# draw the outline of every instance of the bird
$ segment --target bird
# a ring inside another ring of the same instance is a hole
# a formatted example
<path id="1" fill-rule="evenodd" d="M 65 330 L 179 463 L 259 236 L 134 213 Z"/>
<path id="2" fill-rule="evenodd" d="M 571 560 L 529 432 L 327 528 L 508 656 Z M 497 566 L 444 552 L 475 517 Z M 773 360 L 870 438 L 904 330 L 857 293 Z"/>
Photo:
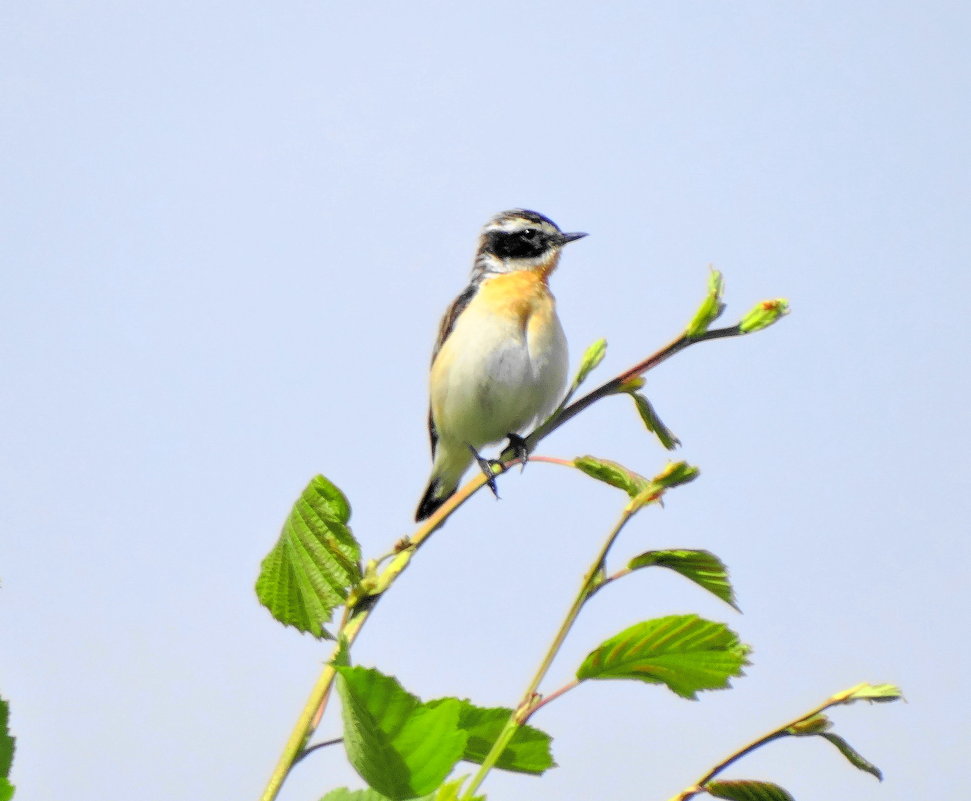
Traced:
<path id="1" fill-rule="evenodd" d="M 547 281 L 558 265 L 563 246 L 588 234 L 562 232 L 550 218 L 529 209 L 511 209 L 493 216 L 481 229 L 469 283 L 449 307 L 442 320 L 432 357 L 429 381 L 430 406 L 428 420 L 433 464 L 430 478 L 414 517 L 419 522 L 433 514 L 456 490 L 464 473 L 475 460 L 490 478 L 489 464 L 478 455 L 479 448 L 508 438 L 525 461 L 526 453 L 520 433 L 549 414 L 564 394 L 568 365 L 568 346 Z"/>

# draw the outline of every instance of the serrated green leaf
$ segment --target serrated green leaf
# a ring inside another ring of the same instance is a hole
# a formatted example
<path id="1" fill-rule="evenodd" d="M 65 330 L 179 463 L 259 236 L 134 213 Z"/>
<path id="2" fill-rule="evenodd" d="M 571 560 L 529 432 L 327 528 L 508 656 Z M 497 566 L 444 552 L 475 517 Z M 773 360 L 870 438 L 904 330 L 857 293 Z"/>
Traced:
<path id="1" fill-rule="evenodd" d="M 344 602 L 349 592 L 360 580 L 360 548 L 347 525 L 350 514 L 350 507 L 345 497 L 338 488 L 321 475 L 312 479 L 295 504 L 283 527 L 279 540 L 263 561 L 255 589 L 261 603 L 281 622 L 317 637 L 332 637 L 323 626 L 332 619 L 334 609 Z"/>
<path id="2" fill-rule="evenodd" d="M 847 704 L 862 700 L 871 702 L 884 703 L 899 700 L 902 696 L 902 692 L 899 687 L 889 684 L 878 684 L 862 683 L 834 695 L 834 700 L 840 703 Z"/>
<path id="3" fill-rule="evenodd" d="M 649 400 L 643 395 L 637 392 L 630 392 L 640 416 L 645 426 L 650 432 L 654 433 L 664 448 L 672 450 L 682 443 L 667 426 L 661 421 Z"/>
<path id="4" fill-rule="evenodd" d="M 852 765 L 861 770 L 869 773 L 882 782 L 883 777 L 879 768 L 867 760 L 858 752 L 844 739 L 838 735 L 830 732 L 821 732 L 819 735 L 834 745 Z"/>
<path id="5" fill-rule="evenodd" d="M 717 556 L 705 550 L 676 549 L 678 550 L 656 550 L 643 553 L 632 559 L 627 566 L 632 570 L 653 566 L 664 567 L 675 571 L 707 590 L 737 610 L 734 592 L 729 580 L 727 568 Z"/>
<path id="6" fill-rule="evenodd" d="M 773 324 L 790 311 L 788 302 L 784 299 L 778 298 L 770 300 L 763 301 L 758 304 L 743 317 L 739 324 L 739 330 L 743 333 L 749 333 L 761 330 Z"/>
<path id="7" fill-rule="evenodd" d="M 462 759 L 480 765 L 493 746 L 514 710 L 507 708 L 485 708 L 476 706 L 465 700 L 460 700 L 461 708 L 458 725 L 468 736 Z M 495 767 L 510 771 L 538 775 L 555 766 L 551 751 L 551 736 L 532 726 L 518 726 L 515 733 L 496 763 Z"/>
<path id="8" fill-rule="evenodd" d="M 694 614 L 670 616 L 638 623 L 607 640 L 587 656 L 576 673 L 578 679 L 635 679 L 651 683 L 664 684 L 677 694 L 690 699 L 696 698 L 696 691 L 727 688 L 731 677 L 741 676 L 750 648 L 739 641 L 738 636 L 723 624 L 705 620 Z"/>
<path id="9" fill-rule="evenodd" d="M 589 375 L 602 361 L 605 355 L 607 347 L 607 341 L 604 339 L 599 339 L 588 347 L 583 356 L 577 373 L 571 386 L 571 391 L 575 391 L 586 379 Z"/>
<path id="10" fill-rule="evenodd" d="M 820 712 L 808 718 L 800 721 L 788 727 L 784 730 L 786 734 L 793 736 L 811 736 L 821 734 L 831 727 L 832 723 L 828 717 Z"/>
<path id="11" fill-rule="evenodd" d="M 345 746 L 349 761 L 370 787 L 396 801 L 429 794 L 441 784 L 464 753 L 467 735 L 458 725 L 461 705 L 456 699 L 445 699 L 426 705 L 401 687 L 397 680 L 372 669 L 338 666 L 338 689 L 342 702 Z"/>
<path id="12" fill-rule="evenodd" d="M 623 490 L 633 497 L 650 485 L 649 480 L 642 476 L 615 462 L 590 456 L 582 456 L 574 459 L 574 465 L 587 475 Z"/>
<path id="13" fill-rule="evenodd" d="M 9 722 L 9 703 L 4 699 L 0 697 L 0 801 L 8 801 L 13 795 L 14 787 L 8 780 L 12 764 L 15 747 L 15 738 L 11 736 L 8 726 Z"/>
<path id="14" fill-rule="evenodd" d="M 712 796 L 733 801 L 794 801 L 793 797 L 782 787 L 773 783 L 747 780 L 729 781 L 717 781 L 713 780 L 704 785 L 706 791 Z"/>
<path id="15" fill-rule="evenodd" d="M 351 790 L 346 787 L 333 789 L 320 799 L 320 801 L 390 801 L 387 797 L 372 789 Z"/>
<path id="16" fill-rule="evenodd" d="M 710 269 L 708 285 L 708 293 L 685 330 L 685 336 L 691 338 L 706 332 L 712 323 L 725 310 L 722 302 L 723 282 L 722 275 L 718 270 Z"/>

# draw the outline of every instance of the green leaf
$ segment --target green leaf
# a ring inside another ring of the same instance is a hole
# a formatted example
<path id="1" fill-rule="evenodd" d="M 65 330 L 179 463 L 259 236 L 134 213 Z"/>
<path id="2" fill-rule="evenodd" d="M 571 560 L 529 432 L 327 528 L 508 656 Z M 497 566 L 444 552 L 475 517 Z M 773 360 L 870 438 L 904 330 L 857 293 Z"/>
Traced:
<path id="1" fill-rule="evenodd" d="M 761 330 L 775 323 L 783 316 L 787 315 L 790 311 L 788 303 L 785 299 L 777 298 L 771 300 L 763 301 L 758 304 L 743 317 L 739 324 L 739 330 L 743 333 L 749 333 Z"/>
<path id="2" fill-rule="evenodd" d="M 623 490 L 633 497 L 649 486 L 650 482 L 643 476 L 615 462 L 590 456 L 582 456 L 574 459 L 574 465 L 587 475 Z"/>
<path id="3" fill-rule="evenodd" d="M 823 732 L 819 735 L 834 745 L 852 765 L 861 770 L 871 774 L 881 781 L 883 778 L 882 773 L 878 767 L 871 763 L 850 746 L 848 742 L 841 737 L 831 732 Z"/>
<path id="4" fill-rule="evenodd" d="M 835 702 L 846 704 L 861 700 L 880 703 L 896 701 L 903 697 L 899 687 L 889 684 L 883 684 L 875 685 L 867 683 L 862 683 L 836 694 L 833 698 Z"/>
<path id="5" fill-rule="evenodd" d="M 349 761 L 371 787 L 395 801 L 428 794 L 440 785 L 464 753 L 468 735 L 458 727 L 461 705 L 456 699 L 447 699 L 424 705 L 414 696 L 405 691 L 395 679 L 372 669 L 338 666 L 338 689 L 342 702 L 345 746 Z"/>
<path id="6" fill-rule="evenodd" d="M 720 599 L 737 609 L 734 592 L 729 580 L 727 568 L 718 557 L 708 551 L 679 549 L 680 550 L 656 550 L 643 553 L 632 559 L 627 566 L 632 570 L 652 566 L 658 566 L 668 568 L 677 572 L 710 592 Z"/>
<path id="7" fill-rule="evenodd" d="M 11 736 L 8 726 L 9 718 L 9 703 L 0 697 L 0 801 L 8 801 L 14 795 L 14 787 L 8 779 L 15 749 L 15 738 Z"/>
<path id="8" fill-rule="evenodd" d="M 698 690 L 728 688 L 730 677 L 742 675 L 742 667 L 747 664 L 748 646 L 741 644 L 736 634 L 723 624 L 702 619 L 696 615 L 676 615 L 638 623 L 607 640 L 587 656 L 577 672 L 577 679 L 636 679 L 651 683 L 664 684 L 681 697 L 694 699 Z"/>
<path id="9" fill-rule="evenodd" d="M 358 790 L 349 790 L 345 788 L 338 788 L 328 793 L 319 801 L 390 801 L 387 797 L 372 789 Z M 431 793 L 413 801 L 458 801 L 462 785 L 467 777 L 445 783 Z M 485 801 L 485 796 L 475 796 L 470 801 Z"/>
<path id="10" fill-rule="evenodd" d="M 605 355 L 607 347 L 607 341 L 601 338 L 588 347 L 583 356 L 577 373 L 571 386 L 571 392 L 576 390 L 586 379 L 589 375 L 602 361 Z"/>
<path id="11" fill-rule="evenodd" d="M 704 785 L 705 790 L 714 797 L 736 801 L 794 801 L 793 797 L 782 787 L 773 783 L 747 780 L 731 781 L 716 781 L 712 780 Z"/>
<path id="12" fill-rule="evenodd" d="M 462 699 L 458 725 L 469 736 L 461 759 L 480 765 L 498 738 L 514 710 L 507 708 L 485 708 L 476 706 Z M 551 736 L 531 726 L 519 726 L 494 767 L 510 771 L 538 775 L 555 766 L 551 751 Z"/>
<path id="13" fill-rule="evenodd" d="M 633 496 L 625 509 L 632 514 L 639 510 L 646 505 L 656 502 L 660 503 L 666 490 L 693 481 L 699 474 L 699 469 L 684 462 L 669 462 L 663 471 L 649 481 L 647 485 Z"/>
<path id="14" fill-rule="evenodd" d="M 828 717 L 820 712 L 808 718 L 798 721 L 784 730 L 785 734 L 793 736 L 813 736 L 823 733 L 831 727 L 832 723 Z"/>
<path id="15" fill-rule="evenodd" d="M 706 332 L 713 321 L 719 317 L 724 309 L 724 303 L 722 302 L 723 282 L 722 274 L 714 269 L 710 269 L 708 285 L 708 293 L 685 330 L 685 336 L 691 338 Z"/>
<path id="16" fill-rule="evenodd" d="M 332 790 L 320 799 L 320 801 L 388 801 L 387 797 L 372 789 L 354 790 L 350 790 L 346 787 Z"/>
<path id="17" fill-rule="evenodd" d="M 347 525 L 351 510 L 345 497 L 338 488 L 321 475 L 312 479 L 295 504 L 284 525 L 278 542 L 262 562 L 260 574 L 256 583 L 256 591 L 260 601 L 277 620 L 316 637 L 332 637 L 323 626 L 332 619 L 333 610 L 344 602 L 350 590 L 361 578 L 359 564 L 360 548 Z"/>
<path id="18" fill-rule="evenodd" d="M 664 448 L 672 450 L 682 443 L 667 426 L 661 421 L 653 407 L 645 396 L 637 392 L 630 392 L 645 427 L 651 432 L 655 434 Z"/>

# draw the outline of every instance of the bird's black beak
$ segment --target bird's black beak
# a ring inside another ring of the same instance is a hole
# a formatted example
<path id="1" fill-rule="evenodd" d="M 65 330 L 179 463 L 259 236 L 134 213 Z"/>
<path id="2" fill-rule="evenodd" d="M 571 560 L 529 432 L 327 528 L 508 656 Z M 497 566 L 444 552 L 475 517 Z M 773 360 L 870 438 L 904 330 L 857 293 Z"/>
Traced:
<path id="1" fill-rule="evenodd" d="M 560 245 L 564 245 L 587 236 L 589 234 L 582 232 L 575 232 L 571 233 L 560 233 Z"/>

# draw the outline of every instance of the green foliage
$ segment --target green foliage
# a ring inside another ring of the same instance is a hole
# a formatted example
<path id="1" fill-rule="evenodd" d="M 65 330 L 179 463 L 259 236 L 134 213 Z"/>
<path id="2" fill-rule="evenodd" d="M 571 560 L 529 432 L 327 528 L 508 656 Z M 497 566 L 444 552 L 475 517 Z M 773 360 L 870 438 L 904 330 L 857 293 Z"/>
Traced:
<path id="1" fill-rule="evenodd" d="M 712 268 L 709 275 L 708 293 L 685 330 L 685 336 L 689 338 L 697 337 L 708 330 L 712 322 L 720 316 L 726 306 L 722 303 L 723 285 L 722 273 Z"/>
<path id="2" fill-rule="evenodd" d="M 899 687 L 889 684 L 883 684 L 875 685 L 867 683 L 861 683 L 834 696 L 838 703 L 849 704 L 861 700 L 880 703 L 896 701 L 903 697 Z"/>
<path id="3" fill-rule="evenodd" d="M 736 634 L 723 624 L 705 620 L 695 615 L 676 615 L 637 623 L 607 640 L 587 656 L 577 672 L 577 679 L 637 679 L 645 682 L 663 684 L 682 697 L 694 699 L 698 690 L 727 688 L 731 677 L 742 675 L 742 667 L 747 664 L 748 646 L 741 644 Z"/>
<path id="4" fill-rule="evenodd" d="M 372 788 L 391 799 L 404 799 L 429 793 L 441 783 L 459 760 L 481 764 L 513 712 L 507 708 L 483 708 L 456 698 L 437 699 L 424 703 L 404 689 L 397 680 L 372 669 L 338 666 L 338 688 L 343 706 L 344 740 L 349 760 Z M 533 727 L 519 727 L 496 764 L 499 769 L 538 775 L 555 765 L 550 752 L 550 736 Z"/>
<path id="5" fill-rule="evenodd" d="M 740 781 L 710 781 L 705 786 L 706 791 L 714 797 L 736 801 L 794 801 L 793 797 L 782 787 L 768 782 L 744 780 Z"/>
<path id="6" fill-rule="evenodd" d="M 643 394 L 631 390 L 630 395 L 633 399 L 640 416 L 646 428 L 657 437 L 662 446 L 668 450 L 672 450 L 682 443 L 669 428 L 661 421 L 649 400 Z"/>
<path id="7" fill-rule="evenodd" d="M 329 792 L 319 800 L 322 801 L 388 801 L 387 797 L 372 789 L 354 790 L 350 790 L 347 788 L 338 788 Z"/>
<path id="8" fill-rule="evenodd" d="M 665 567 L 679 573 L 710 592 L 720 599 L 737 609 L 733 588 L 729 581 L 727 568 L 717 556 L 704 550 L 677 549 L 679 550 L 659 550 L 647 551 L 632 559 L 628 565 L 630 571 L 651 566 Z"/>
<path id="9" fill-rule="evenodd" d="M 605 355 L 607 347 L 607 341 L 604 339 L 599 339 L 588 347 L 583 356 L 577 373 L 571 385 L 570 393 L 574 392 L 586 379 L 589 375 L 602 361 Z"/>
<path id="10" fill-rule="evenodd" d="M 665 490 L 690 482 L 699 474 L 698 469 L 683 462 L 671 462 L 651 480 L 615 462 L 591 456 L 582 456 L 574 459 L 573 465 L 589 476 L 623 490 L 630 496 L 631 500 L 627 507 L 628 513 L 633 513 L 650 503 L 659 501 Z"/>
<path id="11" fill-rule="evenodd" d="M 317 637 L 332 637 L 323 626 L 332 619 L 333 610 L 344 602 L 350 590 L 360 579 L 360 548 L 347 525 L 351 509 L 343 493 L 322 475 L 313 478 L 294 505 L 284 525 L 278 542 L 262 562 L 260 574 L 256 583 L 256 591 L 261 603 L 281 622 Z"/>
<path id="12" fill-rule="evenodd" d="M 0 697 L 0 801 L 8 801 L 13 797 L 15 787 L 8 781 L 15 748 L 15 739 L 11 735 L 8 728 L 9 716 L 9 703 Z"/>
<path id="13" fill-rule="evenodd" d="M 858 752 L 842 737 L 831 732 L 821 732 L 819 736 L 833 744 L 853 766 L 874 776 L 882 782 L 882 773 L 878 767 L 867 760 Z"/>
<path id="14" fill-rule="evenodd" d="M 763 301 L 758 304 L 744 316 L 739 324 L 739 330 L 743 333 L 749 333 L 761 330 L 770 326 L 789 313 L 789 305 L 785 299 L 778 298 L 770 300 Z"/>
<path id="15" fill-rule="evenodd" d="M 502 707 L 488 708 L 478 707 L 462 700 L 458 726 L 469 735 L 462 760 L 481 765 L 514 710 Z M 551 751 L 551 736 L 531 726 L 519 726 L 494 767 L 510 771 L 531 774 L 540 774 L 555 766 Z"/>
<path id="16" fill-rule="evenodd" d="M 785 729 L 784 734 L 792 736 L 812 736 L 817 735 L 831 728 L 832 723 L 826 715 L 820 713 L 798 721 Z"/>
<path id="17" fill-rule="evenodd" d="M 427 706 L 403 689 L 397 681 L 374 670 L 357 667 L 338 667 L 338 689 L 342 702 L 345 746 L 349 760 L 368 785 L 394 801 L 429 794 L 442 783 L 464 752 L 467 736 L 458 726 L 460 704 L 455 698 Z"/>
<path id="18" fill-rule="evenodd" d="M 691 482 L 699 475 L 699 469 L 684 462 L 669 462 L 664 470 L 653 478 L 648 485 L 632 497 L 626 508 L 627 513 L 633 514 L 648 504 L 660 503 L 666 490 Z"/>
<path id="19" fill-rule="evenodd" d="M 647 478 L 615 462 L 590 456 L 582 456 L 574 459 L 573 463 L 579 470 L 594 478 L 624 491 L 633 498 L 640 492 L 649 486 L 650 482 Z"/>
<path id="20" fill-rule="evenodd" d="M 319 801 L 390 801 L 387 797 L 372 789 L 358 790 L 349 790 L 345 788 L 338 788 L 328 793 Z M 461 778 L 445 783 L 433 792 L 420 798 L 414 799 L 414 801 L 457 801 L 465 778 Z M 476 796 L 468 801 L 485 801 L 485 796 Z"/>

